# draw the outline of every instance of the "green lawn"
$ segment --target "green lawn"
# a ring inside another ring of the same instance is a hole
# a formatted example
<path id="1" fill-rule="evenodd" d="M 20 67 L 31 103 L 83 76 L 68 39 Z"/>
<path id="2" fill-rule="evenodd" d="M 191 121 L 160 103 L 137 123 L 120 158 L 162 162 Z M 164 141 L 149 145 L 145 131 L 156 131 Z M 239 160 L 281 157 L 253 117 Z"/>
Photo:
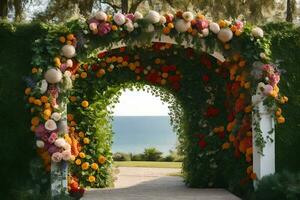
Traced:
<path id="1" fill-rule="evenodd" d="M 115 161 L 114 164 L 117 167 L 144 167 L 161 168 L 181 168 L 182 166 L 182 162 L 161 162 L 143 161 Z"/>

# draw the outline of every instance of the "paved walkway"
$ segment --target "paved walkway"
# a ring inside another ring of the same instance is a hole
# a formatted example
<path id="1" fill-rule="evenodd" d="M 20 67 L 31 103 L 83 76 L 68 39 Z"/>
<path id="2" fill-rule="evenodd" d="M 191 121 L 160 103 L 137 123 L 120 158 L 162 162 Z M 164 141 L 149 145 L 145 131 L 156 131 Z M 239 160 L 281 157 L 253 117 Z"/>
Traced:
<path id="1" fill-rule="evenodd" d="M 223 189 L 194 189 L 185 187 L 182 178 L 177 176 L 168 176 L 171 174 L 178 173 L 181 169 L 161 168 L 149 168 L 119 167 L 120 172 L 117 176 L 118 179 L 115 182 L 115 188 L 99 189 L 92 189 L 86 193 L 83 199 L 86 200 L 152 200 L 240 200 L 238 198 L 227 191 Z"/>

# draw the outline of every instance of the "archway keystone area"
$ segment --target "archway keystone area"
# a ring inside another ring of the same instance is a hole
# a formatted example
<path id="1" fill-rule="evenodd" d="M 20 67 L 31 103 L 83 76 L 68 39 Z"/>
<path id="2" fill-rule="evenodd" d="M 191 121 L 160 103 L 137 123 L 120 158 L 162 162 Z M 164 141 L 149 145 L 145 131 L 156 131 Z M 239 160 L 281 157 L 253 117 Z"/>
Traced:
<path id="1" fill-rule="evenodd" d="M 191 12 L 178 12 L 174 15 L 170 14 L 162 15 L 152 10 L 144 17 L 139 13 L 125 15 L 118 13 L 111 15 L 99 11 L 89 20 L 82 19 L 59 25 L 45 25 L 47 36 L 35 41 L 32 74 L 25 92 L 28 104 L 32 114 L 31 129 L 35 134 L 38 151 L 44 161 L 46 170 L 51 171 L 52 183 L 52 195 L 56 196 L 68 191 L 72 194 L 83 192 L 82 188 L 91 187 L 106 187 L 112 184 L 111 121 L 111 113 L 107 108 L 117 102 L 120 89 L 150 85 L 152 94 L 159 96 L 165 101 L 171 101 L 171 119 L 185 155 L 183 166 L 183 172 L 186 184 L 191 187 L 225 187 L 239 194 L 252 189 L 253 180 L 274 172 L 274 122 L 281 123 L 285 122 L 278 105 L 286 102 L 287 98 L 280 93 L 277 85 L 280 78 L 280 70 L 272 63 L 268 37 L 264 36 L 263 30 L 238 20 L 229 21 L 221 20 L 217 23 L 208 20 L 202 15 L 195 15 Z M 176 101 L 172 101 L 169 95 L 175 96 Z"/>

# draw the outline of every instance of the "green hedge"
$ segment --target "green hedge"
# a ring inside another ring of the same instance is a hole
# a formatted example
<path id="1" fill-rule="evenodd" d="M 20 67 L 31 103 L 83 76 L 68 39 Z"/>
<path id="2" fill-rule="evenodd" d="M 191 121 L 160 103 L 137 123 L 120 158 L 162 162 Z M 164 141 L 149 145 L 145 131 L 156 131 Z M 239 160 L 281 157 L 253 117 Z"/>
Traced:
<path id="1" fill-rule="evenodd" d="M 1 141 L 0 150 L 1 170 L 0 168 L 1 186 L 1 199 L 13 199 L 9 195 L 12 189 L 19 188 L 30 182 L 30 175 L 29 164 L 32 159 L 36 158 L 33 136 L 29 129 L 30 119 L 30 115 L 24 108 L 23 92 L 25 88 L 23 77 L 28 75 L 31 68 L 32 47 L 32 43 L 35 39 L 43 36 L 43 30 L 39 24 L 15 25 L 0 23 L 0 100 L 1 104 L 0 113 Z M 299 169 L 298 163 L 300 163 L 300 148 L 297 146 L 300 141 L 299 126 L 300 128 L 300 87 L 300 67 L 298 66 L 300 62 L 300 28 L 296 28 L 289 24 L 283 23 L 267 24 L 264 29 L 272 35 L 272 47 L 274 59 L 283 60 L 280 67 L 288 71 L 284 74 L 280 89 L 281 88 L 285 90 L 285 94 L 289 97 L 289 103 L 285 106 L 284 113 L 287 120 L 286 124 L 280 127 L 276 131 L 276 158 L 277 170 L 286 169 L 296 171 Z"/>

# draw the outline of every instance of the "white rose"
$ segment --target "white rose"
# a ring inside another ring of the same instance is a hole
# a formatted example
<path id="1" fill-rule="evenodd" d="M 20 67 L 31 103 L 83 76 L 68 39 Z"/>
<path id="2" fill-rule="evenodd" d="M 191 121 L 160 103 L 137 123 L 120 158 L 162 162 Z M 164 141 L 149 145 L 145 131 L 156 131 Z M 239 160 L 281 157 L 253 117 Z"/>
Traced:
<path id="1" fill-rule="evenodd" d="M 149 22 L 155 24 L 153 23 L 158 23 L 160 20 L 160 14 L 158 12 L 151 10 L 150 10 L 146 16 L 145 18 L 149 21 Z"/>
<path id="2" fill-rule="evenodd" d="M 51 68 L 47 70 L 45 74 L 45 78 L 48 83 L 54 84 L 60 82 L 62 78 L 62 74 L 60 70 L 56 68 Z"/>
<path id="3" fill-rule="evenodd" d="M 63 147 L 66 143 L 67 142 L 63 139 L 65 138 L 59 138 L 55 140 L 54 144 L 58 147 Z"/>
<path id="4" fill-rule="evenodd" d="M 124 24 L 126 25 L 124 25 L 126 29 L 128 32 L 132 32 L 134 29 L 134 27 L 131 20 L 129 20 Z"/>
<path id="5" fill-rule="evenodd" d="M 166 22 L 166 17 L 165 16 L 161 16 L 160 18 L 160 22 L 159 20 L 160 24 L 165 24 Z"/>
<path id="6" fill-rule="evenodd" d="M 143 17 L 143 15 L 139 12 L 138 11 L 134 13 L 134 20 L 142 19 Z"/>
<path id="7" fill-rule="evenodd" d="M 188 11 L 186 13 L 185 11 L 182 15 L 183 19 L 188 22 L 192 21 L 194 17 L 193 13 Z"/>
<path id="8" fill-rule="evenodd" d="M 181 32 L 185 32 L 190 28 L 191 24 L 190 22 L 186 22 L 185 20 L 181 19 L 180 19 L 176 21 L 175 24 L 175 28 L 178 32 L 183 33 Z"/>
<path id="9" fill-rule="evenodd" d="M 45 124 L 45 128 L 49 131 L 53 131 L 57 129 L 57 126 L 55 121 L 51 119 L 50 119 L 46 121 Z"/>
<path id="10" fill-rule="evenodd" d="M 62 48 L 62 53 L 65 57 L 70 58 L 74 57 L 76 55 L 76 51 L 74 46 L 70 45 L 64 45 Z"/>
<path id="11" fill-rule="evenodd" d="M 37 140 L 36 142 L 36 146 L 39 148 L 43 148 L 44 146 L 44 142 L 41 140 Z"/>
<path id="12" fill-rule="evenodd" d="M 256 27 L 252 29 L 252 35 L 257 38 L 262 38 L 264 36 L 264 32 L 261 28 L 257 27 Z"/>
<path id="13" fill-rule="evenodd" d="M 93 22 L 94 23 L 90 23 L 89 25 L 89 29 L 92 31 L 95 31 L 97 28 L 97 24 Z"/>
<path id="14" fill-rule="evenodd" d="M 61 118 L 61 113 L 55 112 L 53 114 L 52 112 L 51 118 L 56 121 L 59 121 Z"/>
<path id="15" fill-rule="evenodd" d="M 228 28 L 223 28 L 225 29 L 221 29 L 217 36 L 219 40 L 220 40 L 224 43 L 228 42 L 229 41 L 232 39 L 233 35 L 232 31 Z"/>
<path id="16" fill-rule="evenodd" d="M 214 22 L 211 22 L 209 25 L 209 29 L 215 34 L 219 33 L 220 29 L 219 24 Z"/>
<path id="17" fill-rule="evenodd" d="M 44 79 L 42 81 L 41 79 L 40 86 L 40 93 L 43 94 L 47 91 L 48 85 L 47 81 Z"/>
<path id="18" fill-rule="evenodd" d="M 107 21 L 107 14 L 102 11 L 98 11 L 97 13 L 96 11 L 95 18 L 98 20 L 103 21 Z"/>
<path id="19" fill-rule="evenodd" d="M 73 61 L 70 59 L 69 58 L 66 62 L 66 66 L 69 68 L 71 68 L 73 65 Z"/>
<path id="20" fill-rule="evenodd" d="M 207 37 L 209 34 L 209 30 L 210 29 L 206 28 L 202 30 L 202 33 L 203 37 Z"/>
<path id="21" fill-rule="evenodd" d="M 118 13 L 114 15 L 113 18 L 113 19 L 117 25 L 121 26 L 122 25 L 126 22 L 126 18 L 122 13 Z"/>

